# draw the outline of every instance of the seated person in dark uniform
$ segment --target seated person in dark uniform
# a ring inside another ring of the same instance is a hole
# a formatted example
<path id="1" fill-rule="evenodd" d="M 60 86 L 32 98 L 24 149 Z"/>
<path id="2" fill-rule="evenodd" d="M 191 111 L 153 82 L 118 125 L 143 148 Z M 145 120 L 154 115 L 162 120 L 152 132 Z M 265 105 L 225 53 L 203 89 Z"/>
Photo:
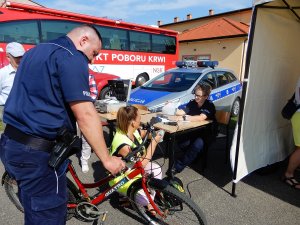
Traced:
<path id="1" fill-rule="evenodd" d="M 194 121 L 213 120 L 214 122 L 216 121 L 215 116 L 216 111 L 214 105 L 208 98 L 211 91 L 211 86 L 204 82 L 197 85 L 194 90 L 195 94 L 195 98 L 188 103 L 185 108 L 177 110 L 176 115 L 182 117 L 178 120 Z M 179 145 L 181 149 L 186 149 L 186 150 L 182 158 L 175 160 L 174 170 L 175 174 L 181 172 L 184 168 L 192 163 L 197 157 L 199 153 L 203 150 L 204 144 L 204 140 L 211 139 L 214 135 L 211 133 L 209 134 L 202 132 L 190 135 L 188 137 L 184 137 L 184 139 L 180 140 Z"/>

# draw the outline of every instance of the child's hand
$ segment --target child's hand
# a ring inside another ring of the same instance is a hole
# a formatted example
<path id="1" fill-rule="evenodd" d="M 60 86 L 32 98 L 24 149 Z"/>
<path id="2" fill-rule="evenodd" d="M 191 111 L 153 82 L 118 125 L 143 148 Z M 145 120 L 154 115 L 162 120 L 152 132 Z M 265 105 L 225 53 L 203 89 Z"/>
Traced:
<path id="1" fill-rule="evenodd" d="M 158 130 L 156 133 L 155 140 L 158 142 L 162 142 L 163 141 L 163 137 L 165 132 L 164 130 Z"/>

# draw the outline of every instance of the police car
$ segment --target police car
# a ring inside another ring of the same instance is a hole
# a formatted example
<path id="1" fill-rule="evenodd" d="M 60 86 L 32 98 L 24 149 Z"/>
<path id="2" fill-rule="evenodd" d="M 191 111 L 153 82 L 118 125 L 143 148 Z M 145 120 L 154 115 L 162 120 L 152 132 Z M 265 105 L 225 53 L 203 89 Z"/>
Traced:
<path id="1" fill-rule="evenodd" d="M 230 111 L 234 116 L 238 115 L 240 108 L 240 101 L 242 89 L 241 83 L 235 76 L 233 71 L 221 68 L 216 68 L 218 61 L 178 61 L 176 64 L 177 68 L 171 69 L 161 74 L 150 80 L 143 85 L 133 90 L 130 95 L 129 104 L 141 104 L 147 106 L 150 111 L 157 112 L 161 111 L 166 102 L 173 102 L 180 108 L 184 107 L 191 99 L 194 99 L 194 94 L 193 92 L 196 85 L 200 82 L 206 82 L 211 85 L 212 89 L 209 99 L 213 101 L 217 109 L 220 110 Z"/>

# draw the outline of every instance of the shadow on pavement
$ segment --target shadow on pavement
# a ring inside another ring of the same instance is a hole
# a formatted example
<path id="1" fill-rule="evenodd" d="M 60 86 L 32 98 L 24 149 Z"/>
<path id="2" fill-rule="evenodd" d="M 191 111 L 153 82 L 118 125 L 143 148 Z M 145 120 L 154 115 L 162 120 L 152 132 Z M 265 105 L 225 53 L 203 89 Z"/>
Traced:
<path id="1" fill-rule="evenodd" d="M 287 159 L 285 161 L 273 164 L 273 165 L 260 169 L 243 179 L 243 182 L 262 191 L 282 200 L 283 201 L 298 207 L 300 207 L 300 197 L 299 199 L 300 190 L 292 188 L 286 184 L 281 180 L 282 175 L 286 169 L 287 163 Z M 298 170 L 295 174 L 296 179 L 300 181 L 300 173 Z"/>
<path id="2" fill-rule="evenodd" d="M 116 192 L 113 193 L 113 194 L 108 197 L 108 200 L 111 205 L 113 208 L 118 210 L 124 214 L 141 223 L 141 225 L 143 221 L 141 219 L 135 212 L 131 207 L 124 207 L 120 206 L 119 201 L 119 194 Z M 105 170 L 100 162 L 101 161 L 97 161 L 92 163 L 92 170 L 94 171 L 93 175 L 94 181 L 97 181 L 107 176 L 107 174 L 105 171 Z M 109 187 L 106 183 L 103 187 L 99 188 L 97 188 L 99 192 L 100 192 Z"/>
<path id="3" fill-rule="evenodd" d="M 242 183 L 246 184 L 275 197 L 295 206 L 300 207 L 300 197 L 299 199 L 300 190 L 295 189 L 290 187 L 281 180 L 281 178 L 286 168 L 288 161 L 284 159 L 284 161 L 276 163 L 266 167 L 257 170 L 253 172 L 236 184 L 238 186 Z M 207 168 L 203 171 L 199 171 L 199 163 L 195 163 L 190 167 L 220 188 L 231 195 L 231 184 L 230 187 L 230 191 L 228 191 L 228 186 L 225 190 L 225 186 L 232 182 L 232 177 L 233 173 L 229 162 L 225 164 L 225 140 L 217 140 L 209 149 L 207 163 Z M 300 169 L 295 174 L 295 178 L 300 182 Z M 236 192 L 238 198 L 239 195 L 243 195 L 243 189 Z"/>
<path id="4" fill-rule="evenodd" d="M 283 182 L 282 183 L 281 177 L 287 165 L 287 160 L 285 160 L 253 172 L 236 184 L 237 186 L 236 193 L 238 198 L 244 194 L 246 195 L 253 194 L 253 198 L 255 196 L 247 186 L 249 186 L 283 201 L 300 208 L 300 200 L 299 196 L 300 190 L 295 189 L 290 187 Z M 233 173 L 231 167 L 230 162 L 226 163 L 225 157 L 225 139 L 217 139 L 209 148 L 207 160 L 207 166 L 205 170 L 201 172 L 201 160 L 194 163 L 189 167 L 205 178 L 230 195 L 231 194 L 232 180 Z M 162 158 L 167 158 L 166 146 L 164 142 L 160 144 L 162 150 L 157 150 L 153 158 L 155 159 Z M 178 157 L 182 154 L 178 146 L 175 150 L 175 156 Z M 300 171 L 296 171 L 295 176 L 298 181 L 300 181 Z M 232 139 L 233 131 L 233 127 L 230 132 L 231 134 L 230 140 Z"/>
<path id="5" fill-rule="evenodd" d="M 114 197 L 110 197 L 110 203 L 112 207 L 118 210 L 124 214 L 130 217 L 138 222 L 143 223 L 143 221 L 140 217 L 133 209 L 131 205 L 124 207 L 125 206 L 120 206 L 119 201 L 119 195 L 118 193 L 114 193 L 112 196 Z"/>

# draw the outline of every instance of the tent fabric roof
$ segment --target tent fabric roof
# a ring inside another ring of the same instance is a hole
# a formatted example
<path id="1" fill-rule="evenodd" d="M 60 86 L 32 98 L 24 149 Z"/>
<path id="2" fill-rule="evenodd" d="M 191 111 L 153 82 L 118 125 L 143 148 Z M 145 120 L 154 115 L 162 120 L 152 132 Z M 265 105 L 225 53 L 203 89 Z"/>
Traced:
<path id="1" fill-rule="evenodd" d="M 300 19 L 300 1 L 298 0 L 277 0 L 254 0 L 253 3 L 254 6 L 259 5 L 259 7 L 267 7 L 265 8 L 271 7 L 284 8 L 288 9 L 296 16 L 299 21 Z"/>
<path id="2" fill-rule="evenodd" d="M 168 23 L 160 25 L 159 27 L 162 28 L 166 26 L 177 24 L 191 23 L 189 22 L 194 21 L 199 21 L 206 18 L 210 18 L 215 17 L 213 18 L 226 17 L 228 15 L 230 15 L 242 12 L 251 10 L 253 8 L 249 7 L 247 8 L 246 8 L 230 11 L 221 13 L 217 13 L 212 15 L 208 15 L 201 17 L 197 17 L 192 19 L 179 21 L 177 22 Z"/>
<path id="3" fill-rule="evenodd" d="M 206 24 L 195 28 L 193 28 L 183 32 L 183 33 L 179 34 L 179 41 L 189 41 L 194 40 L 209 39 L 213 39 L 221 37 L 224 38 L 224 37 L 228 37 L 240 35 L 244 35 L 247 36 L 249 31 L 249 25 L 224 17 L 223 18 L 217 19 Z"/>

